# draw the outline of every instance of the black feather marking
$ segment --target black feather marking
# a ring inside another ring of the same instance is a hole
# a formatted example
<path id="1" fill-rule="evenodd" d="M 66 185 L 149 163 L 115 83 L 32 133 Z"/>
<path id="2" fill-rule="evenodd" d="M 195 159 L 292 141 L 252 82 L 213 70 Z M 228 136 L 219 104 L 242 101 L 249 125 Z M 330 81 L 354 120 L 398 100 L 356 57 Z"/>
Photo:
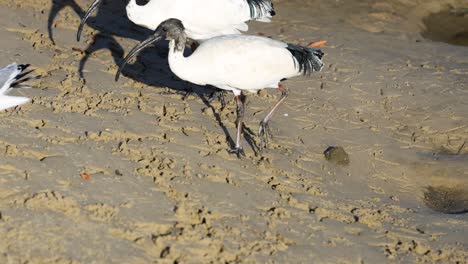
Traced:
<path id="1" fill-rule="evenodd" d="M 17 76 L 16 74 L 15 80 L 18 80 L 22 78 L 30 73 L 34 71 L 35 70 L 24 71 L 31 65 L 29 64 L 20 64 L 19 66 L 18 64 L 17 70 L 21 71 L 20 72 Z"/>
<path id="2" fill-rule="evenodd" d="M 323 67 L 322 58 L 324 54 L 320 49 L 309 48 L 291 44 L 288 44 L 287 49 L 292 54 L 295 67 L 300 72 L 304 75 L 309 75 L 313 72 L 320 71 Z"/>
<path id="3" fill-rule="evenodd" d="M 246 0 L 250 8 L 250 16 L 252 19 L 256 19 L 269 18 L 275 15 L 276 15 L 273 5 L 274 4 L 267 0 Z"/>
<path id="4" fill-rule="evenodd" d="M 18 66 L 18 70 L 23 71 L 29 67 L 31 65 L 29 64 L 21 64 L 19 65 Z"/>

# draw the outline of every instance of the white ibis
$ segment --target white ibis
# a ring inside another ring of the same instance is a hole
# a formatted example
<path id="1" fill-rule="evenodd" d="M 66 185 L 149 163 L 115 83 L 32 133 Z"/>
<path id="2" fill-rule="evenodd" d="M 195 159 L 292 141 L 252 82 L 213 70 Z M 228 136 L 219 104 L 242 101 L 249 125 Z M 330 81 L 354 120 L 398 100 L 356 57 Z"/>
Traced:
<path id="1" fill-rule="evenodd" d="M 152 0 L 143 5 L 137 4 L 137 0 L 130 0 L 126 8 L 128 18 L 136 24 L 152 30 L 156 29 L 160 23 L 170 18 L 176 18 L 183 21 L 186 29 L 185 33 L 188 38 L 198 41 L 221 35 L 233 34 L 237 34 L 248 29 L 246 22 L 251 20 L 255 20 L 265 22 L 269 22 L 271 17 L 275 14 L 272 3 L 268 0 Z M 98 7 L 103 0 L 95 0 L 89 8 L 81 21 L 77 34 L 77 39 L 79 42 L 81 33 L 86 22 L 90 16 Z"/>
<path id="2" fill-rule="evenodd" d="M 17 87 L 21 87 L 20 83 L 30 79 L 31 78 L 27 78 L 21 79 L 32 71 L 25 72 L 29 65 L 30 64 L 22 65 L 17 65 L 16 63 L 12 63 L 3 68 L 0 69 L 0 110 L 2 110 L 29 102 L 29 98 L 25 97 L 15 96 L 10 96 L 6 95 L 12 88 Z"/>
<path id="3" fill-rule="evenodd" d="M 308 75 L 323 68 L 323 64 L 321 59 L 324 54 L 321 50 L 289 44 L 259 36 L 239 35 L 231 35 L 215 37 L 205 41 L 188 57 L 184 57 L 183 53 L 187 39 L 187 35 L 183 23 L 177 19 L 169 19 L 161 23 L 150 37 L 133 48 L 126 57 L 120 66 L 116 76 L 117 81 L 121 71 L 128 61 L 144 48 L 165 37 L 169 41 L 169 52 L 168 59 L 171 70 L 181 79 L 200 85 L 211 85 L 223 90 L 228 90 L 234 93 L 237 105 L 237 131 L 236 144 L 232 151 L 238 155 L 243 154 L 240 140 L 244 111 L 244 100 L 243 91 L 256 92 L 265 88 L 276 88 L 282 93 L 279 101 L 274 105 L 260 124 L 259 136 L 267 139 L 270 134 L 268 124 L 277 108 L 286 98 L 289 90 L 280 82 L 291 77 L 302 75 Z"/>

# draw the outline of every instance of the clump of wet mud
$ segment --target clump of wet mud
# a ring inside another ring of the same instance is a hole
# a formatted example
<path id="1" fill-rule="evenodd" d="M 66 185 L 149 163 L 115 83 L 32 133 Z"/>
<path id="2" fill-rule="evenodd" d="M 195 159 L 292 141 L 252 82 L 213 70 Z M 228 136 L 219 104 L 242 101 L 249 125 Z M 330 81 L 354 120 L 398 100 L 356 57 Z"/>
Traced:
<path id="1" fill-rule="evenodd" d="M 332 147 L 328 147 L 324 152 L 324 155 L 327 160 L 336 164 L 341 165 L 348 165 L 350 161 L 349 156 L 346 152 L 343 147 L 336 147 L 330 146 Z"/>
<path id="2" fill-rule="evenodd" d="M 437 186 L 428 186 L 424 192 L 424 203 L 430 208 L 435 211 L 450 214 L 468 213 L 468 190 L 464 188 L 457 187 Z"/>
<path id="3" fill-rule="evenodd" d="M 423 20 L 426 30 L 422 34 L 423 37 L 434 41 L 450 43 L 450 44 L 464 46 L 468 46 L 468 8 L 464 8 L 462 9 L 454 9 L 446 10 L 436 13 L 430 15 Z"/>

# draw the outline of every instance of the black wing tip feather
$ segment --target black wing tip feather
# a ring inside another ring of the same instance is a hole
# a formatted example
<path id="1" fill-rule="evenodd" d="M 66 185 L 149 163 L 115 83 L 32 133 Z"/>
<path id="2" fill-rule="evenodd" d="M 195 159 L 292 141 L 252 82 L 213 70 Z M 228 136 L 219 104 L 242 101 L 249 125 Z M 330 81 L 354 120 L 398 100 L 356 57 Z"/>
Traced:
<path id="1" fill-rule="evenodd" d="M 323 64 L 322 60 L 324 53 L 320 49 L 316 49 L 299 46 L 298 45 L 288 44 L 287 48 L 293 57 L 294 63 L 299 72 L 303 75 L 309 75 L 313 72 L 319 71 L 323 68 Z"/>
<path id="2" fill-rule="evenodd" d="M 274 5 L 271 1 L 271 10 L 269 11 L 271 16 L 275 16 L 276 15 L 276 11 L 274 9 Z"/>
<path id="3" fill-rule="evenodd" d="M 20 64 L 18 65 L 17 66 L 17 70 L 21 71 L 14 77 L 14 81 L 12 82 L 10 86 L 15 88 L 30 87 L 28 86 L 22 85 L 22 83 L 27 82 L 25 81 L 40 79 L 44 77 L 41 75 L 33 76 L 29 75 L 34 71 L 34 69 L 30 70 L 27 70 L 31 64 Z"/>
<path id="4" fill-rule="evenodd" d="M 322 57 L 323 59 L 324 53 L 322 50 L 318 49 L 317 49 L 312 53 L 319 58 L 321 61 Z"/>
<path id="5" fill-rule="evenodd" d="M 270 18 L 275 15 L 276 15 L 276 13 L 274 9 L 273 3 L 267 0 L 246 0 L 250 8 L 250 14 L 252 19 L 255 19 Z"/>

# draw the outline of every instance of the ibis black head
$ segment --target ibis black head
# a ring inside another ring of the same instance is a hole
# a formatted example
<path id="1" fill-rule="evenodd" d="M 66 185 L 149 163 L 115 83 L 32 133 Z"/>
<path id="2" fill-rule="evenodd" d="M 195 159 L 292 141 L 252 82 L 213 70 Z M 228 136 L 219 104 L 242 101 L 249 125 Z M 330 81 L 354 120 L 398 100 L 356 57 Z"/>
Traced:
<path id="1" fill-rule="evenodd" d="M 185 36 L 184 30 L 185 29 L 182 23 L 179 19 L 171 18 L 164 21 L 159 25 L 151 36 L 145 40 L 140 43 L 132 49 L 124 59 L 123 63 L 120 66 L 115 77 L 115 80 L 118 81 L 120 74 L 124 67 L 128 62 L 128 61 L 136 55 L 142 50 L 148 46 L 164 38 L 168 40 L 179 40 L 181 36 Z M 185 47 L 185 37 L 182 43 L 176 43 L 176 47 Z"/>
<path id="2" fill-rule="evenodd" d="M 177 39 L 180 35 L 184 34 L 185 27 L 184 27 L 182 22 L 179 19 L 171 18 L 162 22 L 155 31 L 154 34 L 159 34 L 166 37 L 167 40 Z"/>

